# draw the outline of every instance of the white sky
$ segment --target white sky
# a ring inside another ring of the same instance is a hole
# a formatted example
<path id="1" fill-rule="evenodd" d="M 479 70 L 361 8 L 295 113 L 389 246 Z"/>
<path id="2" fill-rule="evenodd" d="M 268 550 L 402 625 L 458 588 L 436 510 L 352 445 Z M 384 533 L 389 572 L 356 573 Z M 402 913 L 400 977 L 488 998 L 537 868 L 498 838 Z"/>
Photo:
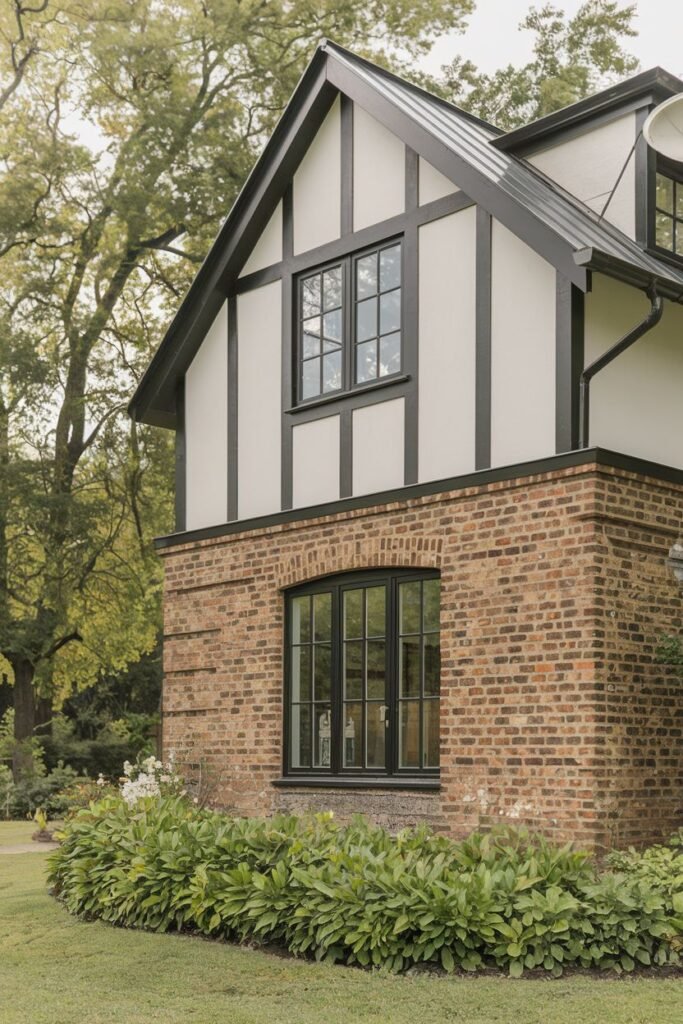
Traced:
<path id="1" fill-rule="evenodd" d="M 472 61 L 485 72 L 491 72 L 509 63 L 517 65 L 526 61 L 530 55 L 533 37 L 531 33 L 518 31 L 518 26 L 530 6 L 542 7 L 545 0 L 477 0 L 475 13 L 469 18 L 469 27 L 464 35 L 446 35 L 438 40 L 429 56 L 423 63 L 425 70 L 436 72 L 458 54 Z M 640 34 L 626 42 L 628 50 L 639 59 L 642 70 L 658 65 L 675 74 L 683 76 L 683 0 L 637 0 L 638 15 L 635 26 Z M 553 5 L 573 15 L 579 8 L 583 0 L 552 0 Z"/>

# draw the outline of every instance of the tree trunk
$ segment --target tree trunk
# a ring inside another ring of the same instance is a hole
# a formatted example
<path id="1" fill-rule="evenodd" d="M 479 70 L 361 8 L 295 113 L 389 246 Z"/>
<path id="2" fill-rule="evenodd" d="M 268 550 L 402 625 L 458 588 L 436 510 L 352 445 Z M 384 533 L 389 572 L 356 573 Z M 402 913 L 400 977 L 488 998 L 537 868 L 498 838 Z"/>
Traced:
<path id="1" fill-rule="evenodd" d="M 14 731 L 15 747 L 13 753 L 13 772 L 15 781 L 23 771 L 30 766 L 31 759 L 28 747 L 28 742 L 33 737 L 36 723 L 36 713 L 34 689 L 33 685 L 34 667 L 27 659 L 21 658 L 12 663 L 14 674 Z"/>

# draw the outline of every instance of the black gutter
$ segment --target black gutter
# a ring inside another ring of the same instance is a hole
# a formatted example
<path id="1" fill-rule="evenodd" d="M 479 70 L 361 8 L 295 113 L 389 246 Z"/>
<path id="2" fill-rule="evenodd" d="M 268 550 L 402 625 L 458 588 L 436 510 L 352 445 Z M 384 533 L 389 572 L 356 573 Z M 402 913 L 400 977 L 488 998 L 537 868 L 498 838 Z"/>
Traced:
<path id="1" fill-rule="evenodd" d="M 588 446 L 590 416 L 590 384 L 592 379 L 603 369 L 638 340 L 657 325 L 661 319 L 663 313 L 664 301 L 657 291 L 655 284 L 651 284 L 647 290 L 651 305 L 650 311 L 643 320 L 634 327 L 609 349 L 582 371 L 580 379 L 580 430 L 579 447 L 586 450 Z"/>

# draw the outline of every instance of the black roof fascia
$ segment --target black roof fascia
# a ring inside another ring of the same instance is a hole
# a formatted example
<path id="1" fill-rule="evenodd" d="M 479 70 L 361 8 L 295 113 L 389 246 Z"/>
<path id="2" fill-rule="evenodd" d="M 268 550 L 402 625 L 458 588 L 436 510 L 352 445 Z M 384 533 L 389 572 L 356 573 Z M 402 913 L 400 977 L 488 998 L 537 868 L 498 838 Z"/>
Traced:
<path id="1" fill-rule="evenodd" d="M 175 379 L 187 370 L 199 344 L 226 298 L 231 267 L 241 267 L 273 212 L 290 178 L 336 97 L 336 90 L 327 82 L 326 69 L 327 56 L 321 46 L 314 55 L 258 160 L 255 164 L 133 395 L 128 407 L 129 414 L 136 420 L 164 427 L 175 426 Z M 183 345 L 185 338 L 193 338 L 197 344 Z"/>
<path id="2" fill-rule="evenodd" d="M 554 135 L 565 132 L 568 128 L 592 121 L 609 113 L 619 114 L 621 109 L 642 97 L 643 105 L 655 104 L 683 91 L 683 81 L 660 67 L 655 67 L 530 123 L 506 133 L 491 141 L 492 146 L 520 155 L 549 142 Z"/>
<path id="3" fill-rule="evenodd" d="M 620 259 L 612 254 L 605 253 L 593 247 L 587 247 L 576 252 L 574 258 L 577 264 L 591 271 L 595 271 L 642 290 L 646 290 L 654 284 L 659 294 L 663 297 L 679 303 L 683 300 L 683 288 L 677 287 L 669 280 L 652 273 Z"/>

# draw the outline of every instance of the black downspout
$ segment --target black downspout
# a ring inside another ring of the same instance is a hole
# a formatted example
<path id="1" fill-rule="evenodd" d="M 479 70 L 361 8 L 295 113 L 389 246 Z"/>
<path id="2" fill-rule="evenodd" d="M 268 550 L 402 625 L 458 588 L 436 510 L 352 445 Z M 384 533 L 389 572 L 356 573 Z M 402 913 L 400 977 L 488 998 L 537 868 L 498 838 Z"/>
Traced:
<path id="1" fill-rule="evenodd" d="M 584 449 L 589 446 L 590 397 L 590 383 L 594 376 L 639 339 L 658 324 L 663 314 L 663 300 L 657 293 L 656 286 L 653 282 L 646 291 L 651 303 L 651 308 L 646 317 L 606 352 L 582 371 L 580 378 L 580 425 L 579 448 Z"/>

